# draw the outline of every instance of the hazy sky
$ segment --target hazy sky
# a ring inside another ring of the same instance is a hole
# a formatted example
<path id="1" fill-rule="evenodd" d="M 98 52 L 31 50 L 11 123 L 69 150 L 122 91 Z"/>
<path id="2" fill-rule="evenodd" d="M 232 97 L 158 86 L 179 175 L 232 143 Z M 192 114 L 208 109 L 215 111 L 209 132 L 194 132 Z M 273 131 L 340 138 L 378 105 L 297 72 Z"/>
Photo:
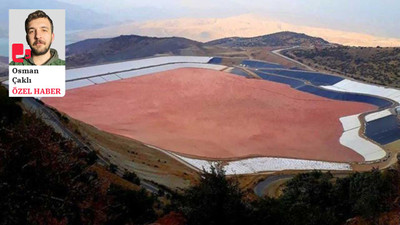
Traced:
<path id="1" fill-rule="evenodd" d="M 400 38 L 400 0 L 251 0 L 155 0 L 151 1 L 123 0 L 44 0 L 0 0 L 0 55 L 8 54 L 8 9 L 12 8 L 59 9 L 66 9 L 67 33 L 72 33 L 77 30 L 86 30 L 99 27 L 118 25 L 125 22 L 137 21 L 141 22 L 164 19 L 183 18 L 219 18 L 249 14 L 255 14 L 292 24 L 313 27 L 318 27 L 369 34 L 375 36 L 395 38 Z"/>
<path id="2" fill-rule="evenodd" d="M 140 21 L 171 18 L 194 17 L 226 17 L 249 13 L 253 13 L 266 16 L 295 24 L 302 25 L 323 27 L 371 34 L 378 36 L 400 38 L 400 1 L 396 0 L 278 0 L 204 0 L 200 1 L 196 0 L 164 0 L 142 1 L 120 0 L 116 1 L 90 0 L 83 1 L 79 0 L 60 0 L 68 3 L 80 5 L 82 7 L 89 8 L 100 13 L 108 14 L 115 19 L 121 20 Z"/>

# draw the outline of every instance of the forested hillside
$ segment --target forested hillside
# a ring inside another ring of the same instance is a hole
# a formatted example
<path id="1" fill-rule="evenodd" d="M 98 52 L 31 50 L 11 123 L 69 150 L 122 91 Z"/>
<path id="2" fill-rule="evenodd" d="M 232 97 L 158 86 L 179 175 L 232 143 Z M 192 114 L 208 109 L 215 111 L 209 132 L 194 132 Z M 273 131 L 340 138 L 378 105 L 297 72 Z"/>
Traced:
<path id="1" fill-rule="evenodd" d="M 358 47 L 340 46 L 338 47 L 317 48 L 307 49 L 294 49 L 282 52 L 287 56 L 293 58 L 305 64 L 313 67 L 319 70 L 323 70 L 341 74 L 348 77 L 367 82 L 382 85 L 400 88 L 400 48 L 384 48 L 378 47 L 374 48 L 368 47 Z"/>

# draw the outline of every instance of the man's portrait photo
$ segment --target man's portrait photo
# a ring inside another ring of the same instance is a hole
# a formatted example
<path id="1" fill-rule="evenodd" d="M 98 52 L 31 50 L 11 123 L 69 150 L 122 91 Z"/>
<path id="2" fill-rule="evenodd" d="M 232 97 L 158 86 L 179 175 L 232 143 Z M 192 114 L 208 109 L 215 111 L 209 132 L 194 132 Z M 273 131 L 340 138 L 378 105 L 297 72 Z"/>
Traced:
<path id="1" fill-rule="evenodd" d="M 26 17 L 24 25 L 25 39 L 25 43 L 21 42 L 21 37 L 16 37 L 17 35 L 21 36 L 20 22 L 10 21 L 10 42 L 11 60 L 10 65 L 27 65 L 31 66 L 48 65 L 65 65 L 65 60 L 61 59 L 65 57 L 65 21 L 53 21 L 51 17 L 45 11 L 37 10 L 32 12 Z M 64 20 L 64 15 L 59 15 L 65 13 L 60 10 L 47 10 L 52 12 L 57 16 L 53 16 Z M 14 17 L 21 21 L 21 14 L 20 10 L 16 10 Z M 57 36 L 55 33 L 55 29 L 57 29 Z M 26 44 L 30 47 L 28 48 L 25 44 Z M 55 25 L 61 25 L 58 27 Z M 59 43 L 56 46 L 55 43 Z"/>

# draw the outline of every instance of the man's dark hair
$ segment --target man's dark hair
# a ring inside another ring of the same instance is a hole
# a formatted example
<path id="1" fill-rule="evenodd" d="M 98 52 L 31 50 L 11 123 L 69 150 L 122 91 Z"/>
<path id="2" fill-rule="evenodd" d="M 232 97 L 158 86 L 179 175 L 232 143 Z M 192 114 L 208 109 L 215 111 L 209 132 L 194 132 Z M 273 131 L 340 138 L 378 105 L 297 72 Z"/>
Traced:
<path id="1" fill-rule="evenodd" d="M 28 26 L 30 22 L 31 21 L 35 19 L 42 18 L 46 18 L 50 21 L 51 27 L 51 32 L 53 33 L 54 28 L 53 26 L 53 22 L 49 16 L 44 12 L 40 10 L 38 10 L 28 15 L 27 19 L 25 21 L 25 30 L 27 34 L 28 32 Z"/>

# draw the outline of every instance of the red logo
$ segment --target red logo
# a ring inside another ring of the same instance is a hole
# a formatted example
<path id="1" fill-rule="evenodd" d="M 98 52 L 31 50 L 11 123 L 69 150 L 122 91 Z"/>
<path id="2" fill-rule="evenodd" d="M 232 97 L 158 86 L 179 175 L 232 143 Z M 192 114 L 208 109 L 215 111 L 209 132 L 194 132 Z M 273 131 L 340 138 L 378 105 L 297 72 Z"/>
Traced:
<path id="1" fill-rule="evenodd" d="M 23 44 L 18 43 L 16 44 L 12 44 L 12 58 L 14 62 L 21 63 L 23 62 L 23 58 L 17 58 L 17 56 L 24 56 L 25 59 L 29 59 L 31 56 L 31 51 L 30 49 L 26 49 L 25 52 L 25 56 L 24 53 L 24 48 Z"/>

